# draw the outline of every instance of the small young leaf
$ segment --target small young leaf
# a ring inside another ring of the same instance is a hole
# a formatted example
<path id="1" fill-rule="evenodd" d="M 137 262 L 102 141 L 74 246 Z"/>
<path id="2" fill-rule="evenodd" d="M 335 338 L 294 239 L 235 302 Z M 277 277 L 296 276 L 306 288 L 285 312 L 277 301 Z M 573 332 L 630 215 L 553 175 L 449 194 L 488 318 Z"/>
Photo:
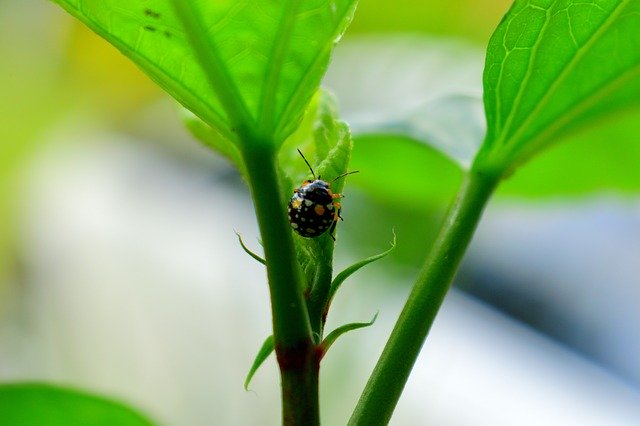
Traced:
<path id="1" fill-rule="evenodd" d="M 333 298 L 340 287 L 345 280 L 354 273 L 363 267 L 386 256 L 393 251 L 396 245 L 396 236 L 394 231 L 393 233 L 393 240 L 389 249 L 383 252 L 357 262 L 348 267 L 339 273 L 332 281 L 326 306 L 325 311 L 328 311 L 329 306 Z"/>
<path id="2" fill-rule="evenodd" d="M 335 98 L 330 92 L 320 89 L 314 97 L 300 126 L 284 143 L 279 156 L 279 160 L 283 168 L 284 175 L 290 176 L 289 181 L 295 184 L 312 177 L 308 167 L 297 151 L 300 150 L 311 164 L 317 177 L 319 176 L 324 180 L 330 181 L 337 176 L 347 171 L 352 144 L 350 131 L 346 123 L 340 120 Z M 332 185 L 332 189 L 335 193 L 340 191 L 342 186 Z M 288 194 L 295 188 L 291 187 L 286 190 Z"/>
<path id="3" fill-rule="evenodd" d="M 327 65 L 331 50 L 350 22 L 355 8 L 355 0 L 339 0 L 328 2 L 322 0 L 270 2 L 207 1 L 203 0 L 149 0 L 142 2 L 67 0 L 53 0 L 127 55 L 154 80 L 182 104 L 229 140 L 241 141 L 240 129 L 279 144 L 296 128 L 306 106 L 318 87 Z"/>
<path id="4" fill-rule="evenodd" d="M 311 164 L 316 175 L 330 182 L 336 177 L 346 172 L 349 164 L 352 146 L 351 135 L 347 125 L 339 119 L 335 100 L 330 93 L 321 90 L 314 98 L 301 126 L 283 145 L 279 158 L 282 165 L 281 175 L 283 184 L 301 181 L 312 178 L 310 171 L 296 150 L 300 149 Z M 299 262 L 306 277 L 307 287 L 312 288 L 319 277 L 326 278 L 328 287 L 331 277 L 331 268 L 333 253 L 333 241 L 327 232 L 318 238 L 306 238 L 295 236 L 296 251 Z M 338 193 L 343 189 L 346 178 L 342 178 L 331 183 L 332 192 Z M 288 202 L 295 187 L 285 188 L 286 199 L 282 203 Z"/>
<path id="5" fill-rule="evenodd" d="M 242 248 L 247 254 L 260 263 L 264 265 L 266 265 L 266 261 L 261 257 L 250 250 L 244 243 L 240 234 L 236 231 L 234 231 L 236 234 L 238 238 L 240 244 Z"/>
<path id="6" fill-rule="evenodd" d="M 474 165 L 478 170 L 503 170 L 514 166 L 555 141 L 568 131 L 621 108 L 640 103 L 640 0 L 604 0 L 596 2 L 587 2 L 580 0 L 516 0 L 489 41 L 484 76 L 484 100 L 488 126 L 486 138 Z"/>
<path id="7" fill-rule="evenodd" d="M 17 383 L 0 385 L 0 424 L 8 426 L 49 426 L 72 425 L 95 426 L 110 425 L 133 426 L 149 426 L 154 424 L 151 420 L 119 402 L 68 388 L 41 383 Z"/>
<path id="8" fill-rule="evenodd" d="M 328 350 L 337 339 L 342 335 L 350 331 L 371 326 L 377 319 L 378 314 L 377 312 L 370 322 L 362 323 L 352 323 L 341 326 L 336 329 L 327 335 L 320 345 L 321 350 L 321 354 L 320 358 L 324 357 Z"/>
<path id="9" fill-rule="evenodd" d="M 252 378 L 258 369 L 262 364 L 274 350 L 274 343 L 273 336 L 266 337 L 266 339 L 260 349 L 248 373 L 244 383 L 244 389 L 248 390 L 249 385 Z"/>

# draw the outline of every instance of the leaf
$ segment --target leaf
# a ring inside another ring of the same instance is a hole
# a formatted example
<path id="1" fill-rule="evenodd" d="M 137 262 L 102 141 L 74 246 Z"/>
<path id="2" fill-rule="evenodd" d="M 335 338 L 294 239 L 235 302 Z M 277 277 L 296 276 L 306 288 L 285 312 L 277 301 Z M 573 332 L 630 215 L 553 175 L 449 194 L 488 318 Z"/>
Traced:
<path id="1" fill-rule="evenodd" d="M 309 104 L 302 121 L 295 131 L 285 141 L 278 154 L 278 158 L 280 170 L 280 183 L 284 198 L 283 203 L 288 202 L 295 187 L 299 186 L 302 181 L 309 177 L 309 170 L 299 154 L 298 148 L 304 153 L 311 154 L 314 144 L 314 129 L 321 118 L 319 117 L 320 111 L 320 104 L 327 102 L 333 102 L 331 95 L 320 88 L 316 93 Z"/>
<path id="2" fill-rule="evenodd" d="M 339 118 L 339 113 L 334 95 L 322 88 L 313 99 L 303 121 L 296 131 L 286 140 L 278 156 L 284 172 L 292 183 L 296 184 L 312 177 L 310 170 L 297 151 L 300 150 L 311 164 L 316 175 L 328 181 L 346 172 L 350 159 L 350 154 L 352 146 L 350 130 L 347 124 Z M 342 178 L 332 186 L 333 192 L 339 192 L 343 186 Z M 291 193 L 294 187 L 287 188 L 287 193 Z"/>
<path id="3" fill-rule="evenodd" d="M 244 383 L 244 389 L 247 390 L 251 380 L 259 368 L 262 364 L 274 350 L 274 343 L 273 336 L 266 337 L 266 339 L 260 349 L 248 373 Z"/>
<path id="4" fill-rule="evenodd" d="M 384 127 L 380 126 L 378 133 L 404 135 L 431 146 L 441 152 L 454 161 L 463 169 L 469 169 L 481 144 L 485 131 L 482 102 L 479 97 L 459 94 L 454 94 L 435 99 L 418 107 L 397 121 L 388 121 Z"/>
<path id="5" fill-rule="evenodd" d="M 484 100 L 488 126 L 486 138 L 473 167 L 480 169 L 501 171 L 524 161 L 535 153 L 548 146 L 569 131 L 619 109 L 640 103 L 640 0 L 607 0 L 586 2 L 582 0 L 517 0 L 500 24 L 489 42 L 484 75 Z"/>
<path id="6" fill-rule="evenodd" d="M 560 143 L 551 146 L 531 159 L 527 164 L 499 186 L 495 195 L 500 198 L 517 198 L 582 197 L 604 192 L 632 196 L 640 192 L 640 146 L 637 142 L 640 136 L 640 107 L 628 113 L 607 117 L 606 121 L 586 128 L 569 136 Z M 386 206 L 393 209 L 395 217 L 384 219 L 398 226 L 398 221 L 407 221 L 402 215 L 403 211 L 418 214 L 449 204 L 460 182 L 460 172 L 453 163 L 420 141 L 392 135 L 379 134 L 355 137 L 352 167 L 366 172 L 358 176 L 357 187 L 374 200 L 380 209 Z M 409 223 L 402 222 L 406 230 Z"/>
<path id="7" fill-rule="evenodd" d="M 464 168 L 469 167 L 485 135 L 485 122 L 480 77 L 482 70 L 483 52 L 476 46 L 456 40 L 410 36 L 386 36 L 351 38 L 337 48 L 325 81 L 335 92 L 341 101 L 343 118 L 349 123 L 355 138 L 374 137 L 385 135 L 401 135 L 419 141 L 440 151 Z"/>
<path id="8" fill-rule="evenodd" d="M 427 144 L 407 137 L 389 134 L 369 134 L 355 137 L 352 166 L 361 171 L 355 184 L 364 190 L 379 203 L 385 205 L 393 205 L 413 212 L 431 209 L 436 206 L 449 204 L 461 180 L 461 169 L 447 157 Z"/>
<path id="9" fill-rule="evenodd" d="M 327 310 L 334 296 L 344 281 L 353 274 L 363 267 L 386 256 L 393 251 L 396 246 L 396 236 L 394 231 L 393 234 L 393 240 L 390 248 L 383 252 L 373 256 L 364 259 L 355 263 L 341 271 L 332 281 L 325 311 Z"/>
<path id="10" fill-rule="evenodd" d="M 353 182 L 380 206 L 392 206 L 394 215 L 402 215 L 402 211 L 425 212 L 448 205 L 459 185 L 461 172 L 449 158 L 460 164 L 466 164 L 473 143 L 481 144 L 485 131 L 476 139 L 468 137 L 477 134 L 478 122 L 476 108 L 471 102 L 465 102 L 465 93 L 481 96 L 481 57 L 472 46 L 465 46 L 458 41 L 384 36 L 344 40 L 336 50 L 325 81 L 341 100 L 341 116 L 348 121 L 354 135 L 354 149 L 350 168 L 364 171 Z M 583 126 L 564 140 L 535 156 L 527 165 L 501 184 L 496 195 L 515 197 L 584 196 L 599 191 L 633 194 L 640 190 L 640 145 L 636 143 L 640 130 L 640 108 L 635 107 L 632 111 L 608 115 L 605 119 Z M 485 121 L 483 108 L 480 104 L 481 121 Z M 463 101 L 461 108 L 453 108 L 459 100 Z"/>
<path id="11" fill-rule="evenodd" d="M 630 114 L 621 114 L 603 126 L 592 126 L 572 136 L 562 143 L 553 146 L 534 158 L 524 167 L 500 185 L 496 195 L 500 197 L 567 197 L 588 196 L 598 192 L 636 197 L 640 190 L 640 143 L 640 108 Z"/>
<path id="12" fill-rule="evenodd" d="M 239 131 L 279 144 L 297 127 L 305 107 L 317 89 L 326 68 L 332 48 L 349 24 L 355 8 L 355 0 L 335 0 L 328 2 L 321 0 L 271 2 L 183 0 L 148 0 L 144 2 L 69 0 L 53 0 L 128 56 L 148 75 L 183 105 L 229 140 L 240 141 Z"/>
<path id="13" fill-rule="evenodd" d="M 250 250 L 244 243 L 240 234 L 236 231 L 233 231 L 237 234 L 238 240 L 243 250 L 251 257 L 260 263 L 264 265 L 266 265 L 266 261 L 261 257 Z"/>
<path id="14" fill-rule="evenodd" d="M 295 187 L 304 180 L 312 178 L 311 172 L 297 151 L 299 148 L 311 165 L 316 175 L 330 182 L 336 177 L 347 171 L 353 145 L 348 125 L 338 118 L 338 111 L 334 97 L 328 91 L 320 90 L 314 98 L 301 125 L 284 143 L 279 156 L 283 189 L 286 199 L 282 201 L 287 204 Z M 334 242 L 328 232 L 316 238 L 305 238 L 295 234 L 296 254 L 306 278 L 307 287 L 311 288 L 319 277 L 327 278 L 326 286 L 330 284 Z M 332 192 L 339 193 L 343 190 L 346 179 L 345 177 L 331 183 Z"/>
<path id="15" fill-rule="evenodd" d="M 352 323 L 341 326 L 329 333 L 322 342 L 320 346 L 321 350 L 321 359 L 326 354 L 329 349 L 338 338 L 347 332 L 366 327 L 370 326 L 377 320 L 378 313 L 376 313 L 370 322 L 362 323 Z"/>
<path id="16" fill-rule="evenodd" d="M 119 402 L 72 389 L 41 383 L 17 383 L 0 385 L 0 424 L 7 426 L 61 426 L 72 425 L 95 426 L 109 425 L 128 426 L 148 426 L 154 424 L 151 420 Z"/>

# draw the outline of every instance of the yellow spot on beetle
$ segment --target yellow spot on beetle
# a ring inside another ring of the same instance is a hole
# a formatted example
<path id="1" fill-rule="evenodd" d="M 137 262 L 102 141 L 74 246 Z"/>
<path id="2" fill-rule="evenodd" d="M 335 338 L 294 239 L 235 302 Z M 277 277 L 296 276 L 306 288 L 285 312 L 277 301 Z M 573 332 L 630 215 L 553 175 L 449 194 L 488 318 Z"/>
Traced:
<path id="1" fill-rule="evenodd" d="M 315 206 L 314 210 L 317 215 L 320 216 L 324 215 L 325 211 L 325 207 L 319 204 Z"/>
<path id="2" fill-rule="evenodd" d="M 300 208 L 302 204 L 302 200 L 300 199 L 295 199 L 291 204 L 294 209 L 298 209 Z"/>

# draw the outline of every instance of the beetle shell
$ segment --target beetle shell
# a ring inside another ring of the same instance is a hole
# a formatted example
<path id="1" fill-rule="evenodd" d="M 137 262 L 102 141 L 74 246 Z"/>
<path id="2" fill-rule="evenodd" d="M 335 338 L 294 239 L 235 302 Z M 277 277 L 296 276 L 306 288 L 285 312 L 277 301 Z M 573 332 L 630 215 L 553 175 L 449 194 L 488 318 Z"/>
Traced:
<path id="1" fill-rule="evenodd" d="M 329 229 L 334 227 L 336 222 L 339 217 L 340 204 L 334 200 L 339 197 L 339 194 L 335 194 L 331 191 L 329 183 L 320 179 L 304 181 L 300 187 L 294 190 L 294 193 L 288 205 L 288 214 L 290 223 L 295 232 L 304 237 L 313 238 L 321 235 Z"/>

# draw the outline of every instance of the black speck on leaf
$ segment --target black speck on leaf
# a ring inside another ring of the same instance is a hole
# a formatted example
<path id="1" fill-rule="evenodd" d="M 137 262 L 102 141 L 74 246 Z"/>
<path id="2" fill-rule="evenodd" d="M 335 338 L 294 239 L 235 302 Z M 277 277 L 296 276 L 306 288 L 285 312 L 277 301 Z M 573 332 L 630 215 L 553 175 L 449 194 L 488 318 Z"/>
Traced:
<path id="1" fill-rule="evenodd" d="M 144 10 L 144 13 L 145 15 L 155 19 L 159 19 L 161 16 L 161 14 L 160 13 L 148 8 Z"/>
<path id="2" fill-rule="evenodd" d="M 148 25 L 146 25 L 145 24 L 144 29 L 148 31 L 155 32 L 156 30 L 156 28 L 152 26 Z"/>

